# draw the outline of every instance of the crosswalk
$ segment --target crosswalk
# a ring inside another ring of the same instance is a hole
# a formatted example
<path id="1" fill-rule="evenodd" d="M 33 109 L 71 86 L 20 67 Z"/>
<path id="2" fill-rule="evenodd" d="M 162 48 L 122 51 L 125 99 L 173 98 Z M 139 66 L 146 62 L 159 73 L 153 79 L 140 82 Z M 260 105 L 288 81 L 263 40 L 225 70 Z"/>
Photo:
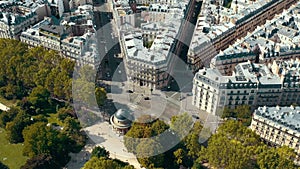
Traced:
<path id="1" fill-rule="evenodd" d="M 141 95 L 137 95 L 137 96 L 138 97 L 134 98 L 133 103 L 137 104 L 142 100 L 142 96 Z"/>

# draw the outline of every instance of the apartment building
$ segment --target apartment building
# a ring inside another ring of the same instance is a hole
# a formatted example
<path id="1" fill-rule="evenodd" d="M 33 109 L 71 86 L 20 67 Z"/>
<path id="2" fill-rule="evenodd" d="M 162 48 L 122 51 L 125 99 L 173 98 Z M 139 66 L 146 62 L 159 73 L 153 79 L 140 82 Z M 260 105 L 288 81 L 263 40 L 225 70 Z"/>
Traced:
<path id="1" fill-rule="evenodd" d="M 59 52 L 63 56 L 75 60 L 77 65 L 83 65 L 87 64 L 94 67 L 98 67 L 100 63 L 99 55 L 97 49 L 97 41 L 93 24 L 91 16 L 92 6 L 90 5 L 83 5 L 85 6 L 80 6 L 77 10 L 73 11 L 72 15 L 65 15 L 65 17 L 61 19 L 61 25 L 56 25 L 52 24 L 51 18 L 46 18 L 42 21 L 33 26 L 22 33 L 20 39 L 22 42 L 26 43 L 31 47 L 42 46 L 45 48 L 55 50 Z"/>
<path id="2" fill-rule="evenodd" d="M 200 68 L 204 66 L 209 66 L 212 58 L 217 55 L 220 50 L 224 50 L 234 43 L 236 40 L 246 36 L 248 32 L 252 32 L 259 26 L 263 25 L 267 20 L 271 20 L 276 14 L 282 13 L 284 9 L 287 9 L 298 2 L 297 0 L 262 0 L 258 1 L 244 1 L 244 3 L 236 6 L 233 5 L 234 9 L 229 9 L 224 7 L 211 4 L 208 6 L 204 6 L 198 18 L 197 24 L 194 32 L 192 40 L 190 44 L 187 58 L 187 62 L 190 66 L 195 72 Z M 203 38 L 208 40 L 202 41 Z"/>
<path id="3" fill-rule="evenodd" d="M 48 5 L 42 1 L 31 2 L 27 1 L 21 2 L 4 1 L 0 3 L 0 38 L 4 38 L 19 39 L 21 32 L 29 28 L 33 25 L 40 21 L 46 16 L 50 16 L 50 9 Z"/>
<path id="4" fill-rule="evenodd" d="M 300 40 L 299 29 L 300 24 L 299 20 L 300 4 L 298 4 L 283 12 L 282 14 L 278 15 L 271 20 L 266 22 L 263 26 L 257 27 L 255 31 L 249 34 L 243 38 L 239 39 L 232 45 L 228 48 L 222 51 L 211 60 L 210 66 L 219 69 L 223 75 L 230 75 L 234 68 L 238 63 L 243 62 L 249 60 L 253 62 L 271 63 L 275 60 L 285 60 L 300 57 Z"/>
<path id="5" fill-rule="evenodd" d="M 250 105 L 253 110 L 259 106 L 274 106 L 279 105 L 284 106 L 294 104 L 300 104 L 300 92 L 299 88 L 300 86 L 299 79 L 300 74 L 299 69 L 300 63 L 299 59 L 286 61 L 274 61 L 273 64 L 266 65 L 262 64 L 256 64 L 249 61 L 247 62 L 237 64 L 235 70 L 231 76 L 223 76 L 217 68 L 206 68 L 202 69 L 195 75 L 193 83 L 193 105 L 209 113 L 216 114 L 225 107 L 235 108 L 238 105 Z"/>
<path id="6" fill-rule="evenodd" d="M 141 28 L 143 36 L 143 41 L 144 45 L 146 43 L 152 43 L 156 37 L 158 33 L 159 34 L 162 30 L 162 26 L 159 24 L 153 22 L 151 23 L 145 23 L 141 24 Z"/>
<path id="7" fill-rule="evenodd" d="M 24 30 L 37 22 L 38 22 L 38 17 L 36 13 L 31 11 L 23 10 L 25 9 L 20 7 L 16 7 L 10 11 L 5 12 L 1 12 L 0 17 L 0 38 L 9 38 L 18 39 L 21 32 Z"/>
<path id="8" fill-rule="evenodd" d="M 64 1 L 62 0 L 48 0 L 48 3 L 50 7 L 51 13 L 54 16 L 58 17 L 62 17 L 63 14 L 65 10 L 64 3 Z"/>
<path id="9" fill-rule="evenodd" d="M 125 53 L 124 60 L 127 74 L 129 77 L 130 81 L 137 85 L 141 86 L 145 86 L 152 89 L 159 89 L 167 86 L 168 82 L 169 75 L 167 73 L 169 68 L 168 64 L 170 61 L 169 50 L 176 34 L 176 28 L 180 26 L 179 24 L 172 27 L 170 25 L 160 34 L 156 36 L 150 48 L 146 48 L 144 45 L 143 35 L 141 31 L 136 30 L 132 32 L 128 32 L 122 36 L 122 40 Z"/>
<path id="10" fill-rule="evenodd" d="M 134 14 L 134 16 L 141 16 L 139 19 L 139 24 L 130 24 L 130 22 L 126 22 L 120 26 L 120 39 L 122 52 L 124 55 L 123 60 L 124 58 L 125 67 L 128 78 L 133 84 L 146 87 L 150 89 L 160 89 L 167 87 L 170 77 L 168 73 L 173 67 L 169 65 L 172 61 L 172 54 L 170 50 L 173 43 L 176 38 L 179 27 L 184 16 L 183 10 L 184 4 L 169 8 L 169 6 L 156 3 L 152 3 L 147 7 L 148 11 L 143 11 L 138 15 Z M 122 10 L 126 12 L 126 8 L 122 6 L 117 9 L 119 15 Z M 161 17 L 156 18 L 157 14 Z M 124 15 L 129 11 L 130 11 L 130 8 Z"/>
<path id="11" fill-rule="evenodd" d="M 148 5 L 157 3 L 160 4 L 165 5 L 163 4 L 169 5 L 173 5 L 180 2 L 176 1 L 178 0 L 153 0 L 155 1 L 151 0 L 136 0 L 136 3 L 139 5 Z"/>
<path id="12" fill-rule="evenodd" d="M 274 145 L 284 146 L 284 145 L 289 147 L 295 150 L 299 157 L 300 153 L 300 107 L 296 107 L 292 106 L 288 107 L 282 107 L 278 106 L 274 107 L 262 106 L 264 107 L 258 107 L 254 112 L 250 128 L 255 132 L 262 138 L 268 142 Z M 299 158 L 298 162 L 299 164 Z"/>

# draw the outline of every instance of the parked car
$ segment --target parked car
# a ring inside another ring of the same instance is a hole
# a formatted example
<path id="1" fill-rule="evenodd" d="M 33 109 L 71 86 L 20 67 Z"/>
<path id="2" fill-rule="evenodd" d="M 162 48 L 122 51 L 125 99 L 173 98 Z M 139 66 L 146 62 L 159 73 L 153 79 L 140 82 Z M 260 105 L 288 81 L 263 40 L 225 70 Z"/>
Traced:
<path id="1" fill-rule="evenodd" d="M 192 115 L 192 117 L 196 119 L 201 119 L 196 115 Z"/>
<path id="2" fill-rule="evenodd" d="M 110 78 L 108 77 L 110 77 L 110 73 L 108 71 L 106 74 L 106 77 Z"/>

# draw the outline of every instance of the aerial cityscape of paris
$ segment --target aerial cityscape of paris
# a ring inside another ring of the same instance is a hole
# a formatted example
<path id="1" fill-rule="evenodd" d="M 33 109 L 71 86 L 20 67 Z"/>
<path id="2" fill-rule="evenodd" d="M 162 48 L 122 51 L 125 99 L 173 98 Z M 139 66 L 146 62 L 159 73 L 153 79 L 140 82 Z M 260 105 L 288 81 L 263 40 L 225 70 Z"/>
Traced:
<path id="1" fill-rule="evenodd" d="M 0 0 L 0 169 L 300 169 L 300 0 Z"/>

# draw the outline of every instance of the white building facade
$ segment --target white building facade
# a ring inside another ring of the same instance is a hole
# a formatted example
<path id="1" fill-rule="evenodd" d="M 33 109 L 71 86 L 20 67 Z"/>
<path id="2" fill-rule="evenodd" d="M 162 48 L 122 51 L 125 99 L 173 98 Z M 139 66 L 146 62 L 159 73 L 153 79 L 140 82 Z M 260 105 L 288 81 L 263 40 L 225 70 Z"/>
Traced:
<path id="1" fill-rule="evenodd" d="M 265 107 L 260 107 L 256 109 L 253 115 L 251 124 L 250 128 L 255 132 L 262 138 L 268 142 L 274 145 L 284 146 L 284 145 L 289 147 L 295 150 L 299 157 L 300 151 L 300 107 L 296 107 L 292 106 L 288 107 L 282 107 L 278 106 L 274 107 L 269 107 L 263 106 Z M 299 158 L 298 161 L 299 163 Z"/>
<path id="2" fill-rule="evenodd" d="M 300 104 L 300 93 L 299 86 L 300 88 L 299 77 L 300 63 L 299 58 L 295 60 L 285 61 L 280 62 L 276 61 L 268 66 L 261 64 L 255 64 L 250 62 L 241 63 L 236 66 L 232 76 L 224 76 L 215 68 L 206 68 L 202 69 L 195 75 L 193 83 L 193 104 L 200 109 L 208 112 L 209 113 L 216 114 L 225 107 L 234 108 L 238 105 L 250 105 L 252 109 L 265 105 L 270 106 L 282 105 L 283 106 L 294 104 Z"/>

